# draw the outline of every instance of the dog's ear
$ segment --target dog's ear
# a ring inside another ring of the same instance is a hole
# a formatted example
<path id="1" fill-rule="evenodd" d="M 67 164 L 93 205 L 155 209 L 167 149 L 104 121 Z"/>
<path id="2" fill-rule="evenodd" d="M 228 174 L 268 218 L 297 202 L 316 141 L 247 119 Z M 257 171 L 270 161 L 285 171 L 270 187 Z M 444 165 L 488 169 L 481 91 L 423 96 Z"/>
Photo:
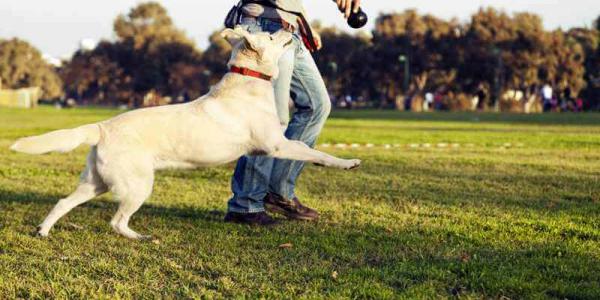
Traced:
<path id="1" fill-rule="evenodd" d="M 241 39 L 245 40 L 247 46 L 252 49 L 257 50 L 256 43 L 256 38 L 246 30 L 242 27 L 238 25 L 233 29 L 227 28 L 221 32 L 221 36 L 227 40 L 232 46 L 236 45 Z"/>
<path id="2" fill-rule="evenodd" d="M 220 34 L 229 44 L 233 46 L 239 42 L 243 37 L 236 32 L 232 29 L 228 28 L 225 28 Z"/>

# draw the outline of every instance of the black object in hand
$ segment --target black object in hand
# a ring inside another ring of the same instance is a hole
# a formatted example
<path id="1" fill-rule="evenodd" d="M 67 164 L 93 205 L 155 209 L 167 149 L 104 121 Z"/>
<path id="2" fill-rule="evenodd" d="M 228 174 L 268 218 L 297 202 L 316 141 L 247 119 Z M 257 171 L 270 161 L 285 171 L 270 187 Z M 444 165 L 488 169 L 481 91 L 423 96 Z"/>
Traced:
<path id="1" fill-rule="evenodd" d="M 363 8 L 359 8 L 359 11 L 355 13 L 353 11 L 347 20 L 348 25 L 351 27 L 356 29 L 361 28 L 366 25 L 368 21 L 368 17 L 366 13 L 361 9 Z"/>

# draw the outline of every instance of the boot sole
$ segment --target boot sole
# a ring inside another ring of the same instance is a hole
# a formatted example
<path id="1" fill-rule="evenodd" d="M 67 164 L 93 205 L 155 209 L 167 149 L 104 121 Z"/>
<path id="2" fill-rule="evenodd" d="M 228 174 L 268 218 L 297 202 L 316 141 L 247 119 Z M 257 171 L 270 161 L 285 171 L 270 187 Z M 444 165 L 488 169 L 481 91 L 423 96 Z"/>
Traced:
<path id="1" fill-rule="evenodd" d="M 313 221 L 318 219 L 320 217 L 313 217 L 294 214 L 288 212 L 275 205 L 270 204 L 268 203 L 264 203 L 265 208 L 268 212 L 272 213 L 276 213 L 284 216 L 290 219 L 296 220 L 307 221 Z"/>

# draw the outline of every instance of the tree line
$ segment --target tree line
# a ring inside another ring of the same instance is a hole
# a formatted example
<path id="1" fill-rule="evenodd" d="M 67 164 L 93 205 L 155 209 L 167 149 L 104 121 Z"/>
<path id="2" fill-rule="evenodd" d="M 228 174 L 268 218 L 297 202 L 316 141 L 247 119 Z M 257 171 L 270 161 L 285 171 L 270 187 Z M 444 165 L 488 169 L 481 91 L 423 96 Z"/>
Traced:
<path id="1" fill-rule="evenodd" d="M 351 99 L 354 105 L 384 108 L 400 107 L 408 99 L 423 103 L 426 93 L 440 95 L 442 109 L 465 110 L 471 108 L 473 95 L 478 97 L 480 109 L 498 109 L 519 111 L 520 103 L 502 98 L 510 91 L 523 95 L 523 100 L 539 96 L 542 86 L 551 85 L 558 97 L 581 98 L 586 109 L 600 109 L 600 16 L 592 28 L 545 31 L 540 17 L 530 13 L 518 13 L 511 15 L 493 8 L 482 8 L 465 23 L 420 14 L 414 10 L 378 15 L 374 29 L 370 34 L 365 32 L 350 33 L 315 23 L 325 46 L 315 57 L 334 101 Z M 40 85 L 46 99 L 74 99 L 81 104 L 142 106 L 192 100 L 203 94 L 227 72 L 226 65 L 231 48 L 215 31 L 210 37 L 210 46 L 202 52 L 174 23 L 166 9 L 157 2 L 146 2 L 132 8 L 127 14 L 119 15 L 114 22 L 115 41 L 101 41 L 94 49 L 80 49 L 61 68 L 53 68 L 44 62 L 40 52 L 21 39 L 0 40 L 0 78 L 5 89 Z"/>
<path id="2" fill-rule="evenodd" d="M 558 97 L 562 97 L 566 90 L 570 99 L 582 98 L 587 109 L 597 109 L 600 104 L 600 35 L 599 31 L 600 17 L 595 23 L 595 28 L 574 28 L 567 31 L 560 30 L 546 31 L 539 16 L 529 13 L 517 13 L 512 16 L 492 8 L 483 8 L 473 15 L 469 23 L 461 23 L 456 20 L 443 20 L 431 15 L 420 15 L 414 10 L 378 16 L 372 36 L 360 35 L 351 35 L 333 28 L 324 28 L 322 32 L 325 47 L 317 60 L 335 94 L 348 94 L 374 100 L 374 105 L 391 108 L 406 97 L 422 98 L 428 92 L 451 96 L 445 98 L 443 105 L 452 110 L 465 110 L 471 107 L 471 97 L 479 94 L 481 109 L 497 109 L 502 105 L 503 95 L 510 91 L 520 92 L 525 100 L 537 95 L 546 83 L 555 90 Z M 518 110 L 519 103 L 515 103 L 516 109 L 506 102 L 506 110 Z"/>

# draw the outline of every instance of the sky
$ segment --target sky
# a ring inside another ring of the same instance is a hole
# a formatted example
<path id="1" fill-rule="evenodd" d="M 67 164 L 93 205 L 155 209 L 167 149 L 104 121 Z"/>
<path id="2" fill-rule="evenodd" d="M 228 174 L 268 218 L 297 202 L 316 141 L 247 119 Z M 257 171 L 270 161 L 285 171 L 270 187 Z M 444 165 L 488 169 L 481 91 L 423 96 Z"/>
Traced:
<path id="1" fill-rule="evenodd" d="M 118 14 L 126 13 L 138 3 L 143 2 L 138 0 L 2 0 L 0 4 L 0 38 L 18 37 L 27 40 L 43 52 L 56 57 L 67 58 L 77 49 L 82 39 L 113 39 L 112 22 Z M 580 26 L 591 26 L 594 19 L 600 15 L 600 0 L 428 0 L 362 0 L 364 10 L 370 15 L 372 22 L 379 13 L 399 12 L 409 8 L 415 8 L 421 13 L 429 13 L 442 18 L 449 19 L 455 17 L 462 21 L 468 20 L 469 16 L 483 6 L 492 6 L 511 13 L 525 11 L 534 12 L 542 16 L 546 29 L 565 28 Z M 159 2 L 167 8 L 176 25 L 180 28 L 202 48 L 207 47 L 209 34 L 221 27 L 226 13 L 238 0 L 164 0 Z M 350 30 L 335 5 L 331 0 L 303 0 L 311 19 L 320 19 L 324 25 L 335 25 L 343 29 Z M 366 29 L 372 29 L 373 21 Z"/>

